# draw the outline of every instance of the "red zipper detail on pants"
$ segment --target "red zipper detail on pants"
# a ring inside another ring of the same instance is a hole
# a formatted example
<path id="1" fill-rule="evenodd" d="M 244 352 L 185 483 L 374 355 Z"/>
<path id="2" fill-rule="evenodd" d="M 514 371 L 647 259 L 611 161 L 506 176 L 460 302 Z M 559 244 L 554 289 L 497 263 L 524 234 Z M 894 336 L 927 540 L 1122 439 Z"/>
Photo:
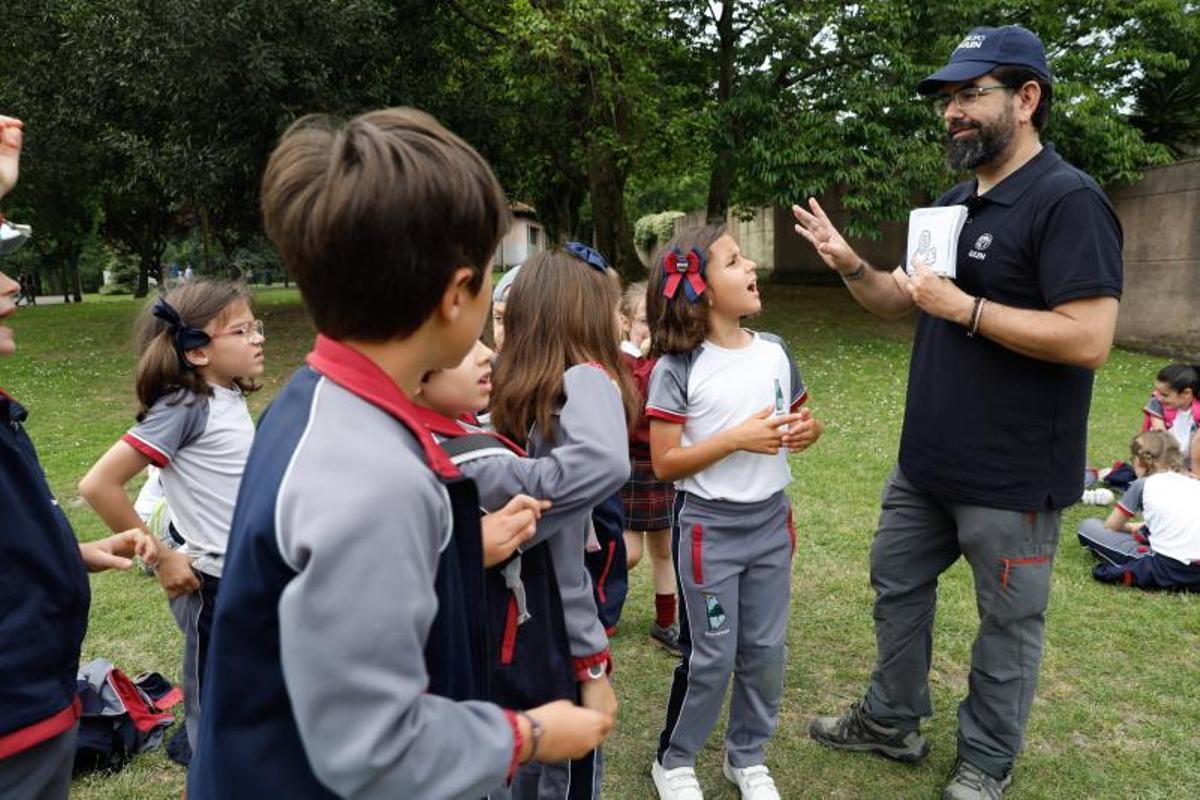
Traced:
<path id="1" fill-rule="evenodd" d="M 703 584 L 702 557 L 702 528 L 701 524 L 697 523 L 693 525 L 692 536 L 693 575 L 694 581 L 697 585 Z"/>
<path id="2" fill-rule="evenodd" d="M 1011 574 L 1013 566 L 1018 565 L 1041 564 L 1049 561 L 1049 556 L 1044 555 L 1019 558 L 1005 558 L 1000 560 L 1003 566 L 1001 574 L 1001 584 L 1002 588 L 1007 588 L 1009 578 Z"/>
<path id="3" fill-rule="evenodd" d="M 500 656 L 500 663 L 506 665 L 511 664 L 513 659 L 518 623 L 518 608 L 516 598 L 510 592 L 508 604 L 505 627 L 502 642 Z"/>
<path id="4" fill-rule="evenodd" d="M 608 575 L 611 569 L 616 551 L 616 541 L 610 541 L 608 545 L 608 552 L 604 568 L 599 576 L 596 587 L 598 596 L 601 602 L 606 602 L 606 596 L 605 587 Z"/>
<path id="5" fill-rule="evenodd" d="M 789 509 L 786 522 L 791 544 L 791 557 L 794 558 L 796 547 L 796 543 L 797 537 L 793 519 L 793 513 L 791 509 Z"/>

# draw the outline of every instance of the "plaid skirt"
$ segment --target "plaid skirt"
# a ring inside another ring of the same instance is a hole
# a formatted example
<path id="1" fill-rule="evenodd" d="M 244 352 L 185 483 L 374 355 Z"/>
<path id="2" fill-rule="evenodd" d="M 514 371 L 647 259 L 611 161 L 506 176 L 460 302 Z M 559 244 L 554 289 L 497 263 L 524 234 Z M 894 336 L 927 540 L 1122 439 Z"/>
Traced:
<path id="1" fill-rule="evenodd" d="M 675 493 L 672 483 L 662 482 L 656 478 L 649 458 L 644 459 L 633 457 L 631 461 L 631 477 L 622 489 L 621 494 L 625 515 L 625 526 L 627 530 L 638 532 L 662 530 L 670 527 L 670 515 Z"/>

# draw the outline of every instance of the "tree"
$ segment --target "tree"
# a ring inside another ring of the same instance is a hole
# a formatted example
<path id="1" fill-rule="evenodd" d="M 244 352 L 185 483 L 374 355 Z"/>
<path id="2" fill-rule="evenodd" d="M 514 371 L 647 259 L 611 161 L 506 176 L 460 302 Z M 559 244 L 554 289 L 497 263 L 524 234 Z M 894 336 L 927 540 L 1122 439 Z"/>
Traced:
<path id="1" fill-rule="evenodd" d="M 1200 156 L 1200 12 L 1194 5 L 1189 9 L 1181 8 L 1166 10 L 1169 20 L 1138 20 L 1151 44 L 1142 65 L 1144 74 L 1136 81 L 1135 102 L 1131 119 L 1146 141 L 1162 144 L 1177 158 Z"/>
<path id="2" fill-rule="evenodd" d="M 657 68 L 673 44 L 661 34 L 667 22 L 661 8 L 630 0 L 562 0 L 558 2 L 513 2 L 503 30 L 496 66 L 505 79 L 513 107 L 521 109 L 513 128 L 524 135 L 532 166 L 517 185 L 533 194 L 539 209 L 549 209 L 557 234 L 579 228 L 577 215 L 585 193 L 590 203 L 592 239 L 623 276 L 633 279 L 645 273 L 633 244 L 633 226 L 627 212 L 625 195 L 631 174 L 669 148 L 672 131 L 694 125 L 684 105 L 676 102 L 677 87 L 659 80 Z"/>
<path id="3" fill-rule="evenodd" d="M 941 122 L 913 90 L 921 78 L 940 67 L 965 32 L 960 4 L 943 1 L 917 3 L 870 0 L 825 10 L 789 37 L 801 41 L 812 58 L 794 62 L 785 89 L 770 103 L 759 101 L 756 127 L 739 152 L 735 203 L 786 205 L 835 187 L 845 190 L 844 205 L 853 212 L 847 229 L 855 235 L 873 234 L 879 221 L 901 218 L 913 204 L 938 194 L 956 177 L 949 174 L 940 154 Z M 1053 112 L 1042 139 L 1054 142 L 1062 154 L 1104 183 L 1131 180 L 1147 164 L 1160 163 L 1169 157 L 1164 148 L 1146 142 L 1122 111 L 1128 101 L 1130 79 L 1153 54 L 1146 30 L 1132 19 L 1156 20 L 1179 30 L 1179 0 L 1144 0 L 1131 6 L 1111 0 L 1087 0 L 1067 14 L 1057 3 L 991 1 L 977 8 L 976 19 L 1022 24 L 1039 33 L 1047 47 L 1056 81 Z M 748 86 L 770 74 L 771 65 L 788 62 L 780 44 L 778 60 L 765 59 Z M 772 24 L 797 25 L 806 19 L 789 11 Z"/>

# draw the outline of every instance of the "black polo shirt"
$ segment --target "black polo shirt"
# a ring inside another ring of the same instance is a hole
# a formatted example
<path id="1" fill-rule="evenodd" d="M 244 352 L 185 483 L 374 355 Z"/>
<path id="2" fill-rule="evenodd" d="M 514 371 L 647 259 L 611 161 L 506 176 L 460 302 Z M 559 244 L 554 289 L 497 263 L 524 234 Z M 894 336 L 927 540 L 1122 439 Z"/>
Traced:
<path id="1" fill-rule="evenodd" d="M 911 482 L 923 490 L 963 503 L 1021 511 L 1064 508 L 1080 498 L 1085 464 L 1086 430 L 1094 372 L 1023 356 L 981 336 L 970 338 L 961 325 L 918 312 L 899 458 L 900 467 Z M 956 284 L 966 292 L 1008 306 L 1046 311 L 1071 300 L 1101 296 L 1120 297 L 1122 289 L 1122 231 L 1116 214 L 1094 179 L 1064 161 L 1048 144 L 1039 154 L 982 196 L 976 193 L 977 181 L 961 183 L 940 197 L 936 205 L 965 204 L 970 212 L 958 244 Z"/>

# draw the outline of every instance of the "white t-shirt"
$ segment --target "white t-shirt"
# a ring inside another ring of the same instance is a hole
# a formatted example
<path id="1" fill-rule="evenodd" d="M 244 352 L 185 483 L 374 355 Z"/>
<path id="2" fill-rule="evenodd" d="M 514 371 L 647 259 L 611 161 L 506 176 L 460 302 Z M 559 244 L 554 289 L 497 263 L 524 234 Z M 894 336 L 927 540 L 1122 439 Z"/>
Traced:
<path id="1" fill-rule="evenodd" d="M 1185 460 L 1189 458 L 1191 441 L 1195 431 L 1195 425 L 1190 406 L 1177 412 L 1169 431 L 1178 443 L 1183 456 Z"/>
<path id="2" fill-rule="evenodd" d="M 1170 557 L 1186 564 L 1200 559 L 1200 481 L 1177 472 L 1161 472 L 1134 481 L 1118 503 L 1121 510 L 1132 516 L 1141 511 L 1150 533 L 1150 546 L 1154 553 Z"/>
<path id="3" fill-rule="evenodd" d="M 255 431 L 243 394 L 238 390 L 212 386 L 211 398 L 181 391 L 157 401 L 144 418 L 122 438 L 161 469 L 160 478 L 171 512 L 172 524 L 185 542 L 179 551 L 195 560 L 193 566 L 201 572 L 220 578 L 238 490 Z"/>
<path id="4" fill-rule="evenodd" d="M 646 410 L 647 417 L 682 424 L 681 445 L 690 447 L 740 423 L 769 405 L 781 413 L 796 409 L 808 398 L 804 383 L 781 339 L 769 333 L 755 333 L 749 346 L 730 350 L 707 341 L 686 355 L 665 355 L 657 362 L 650 380 Z M 773 456 L 740 451 L 732 454 L 696 474 L 675 482 L 675 488 L 707 499 L 746 503 L 762 501 L 785 488 L 791 479 L 786 449 Z"/>

